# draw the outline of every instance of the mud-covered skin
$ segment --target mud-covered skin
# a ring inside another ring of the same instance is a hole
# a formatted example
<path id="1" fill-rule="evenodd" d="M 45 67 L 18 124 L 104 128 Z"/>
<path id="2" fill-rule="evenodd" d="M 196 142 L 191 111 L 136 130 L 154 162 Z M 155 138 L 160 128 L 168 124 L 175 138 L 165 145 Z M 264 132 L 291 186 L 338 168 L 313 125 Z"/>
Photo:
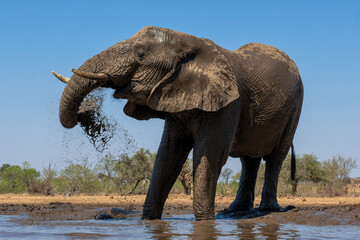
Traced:
<path id="1" fill-rule="evenodd" d="M 95 88 L 106 87 L 115 89 L 114 97 L 128 100 L 124 110 L 127 115 L 140 120 L 155 118 L 165 119 L 165 126 L 154 167 L 150 186 L 144 206 L 143 219 L 154 219 L 161 218 L 163 207 L 167 196 L 192 148 L 194 154 L 193 158 L 194 196 L 193 206 L 196 220 L 214 219 L 214 200 L 217 180 L 221 170 L 229 155 L 241 158 L 244 170 L 240 181 L 238 195 L 227 211 L 238 211 L 252 209 L 254 199 L 253 195 L 258 165 L 261 159 L 266 160 L 265 180 L 260 210 L 280 210 L 276 195 L 278 176 L 283 161 L 291 145 L 300 115 L 303 96 L 303 89 L 301 79 L 295 63 L 284 53 L 274 47 L 256 43 L 248 44 L 234 51 L 227 50 L 206 39 L 163 28 L 145 27 L 131 38 L 117 44 L 86 61 L 78 70 L 91 73 L 99 73 L 109 77 L 109 81 L 98 81 L 87 79 L 86 75 L 74 74 L 65 88 L 60 102 L 60 120 L 64 127 L 70 128 L 75 126 L 79 106 L 84 97 Z"/>

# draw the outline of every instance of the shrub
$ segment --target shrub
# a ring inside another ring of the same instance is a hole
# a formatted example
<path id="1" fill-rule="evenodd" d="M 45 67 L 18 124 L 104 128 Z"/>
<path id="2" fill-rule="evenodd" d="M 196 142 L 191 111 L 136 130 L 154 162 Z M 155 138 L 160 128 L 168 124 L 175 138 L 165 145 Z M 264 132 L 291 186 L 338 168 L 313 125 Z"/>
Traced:
<path id="1" fill-rule="evenodd" d="M 34 186 L 38 184 L 40 180 L 39 179 L 40 173 L 36 171 L 36 169 L 30 167 L 30 164 L 27 162 L 23 162 L 22 167 L 15 165 L 4 164 L 1 168 L 0 175 L 0 193 L 23 193 L 30 190 L 34 188 Z"/>

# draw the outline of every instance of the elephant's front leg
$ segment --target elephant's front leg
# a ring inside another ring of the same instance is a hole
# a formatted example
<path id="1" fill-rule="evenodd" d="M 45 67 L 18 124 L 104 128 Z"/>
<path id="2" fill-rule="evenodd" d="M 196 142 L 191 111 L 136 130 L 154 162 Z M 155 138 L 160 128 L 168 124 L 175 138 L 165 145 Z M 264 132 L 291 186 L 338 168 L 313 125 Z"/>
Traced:
<path id="1" fill-rule="evenodd" d="M 220 113 L 213 113 L 214 115 L 201 122 L 196 135 L 194 147 L 194 192 L 193 203 L 194 213 L 196 220 L 203 220 L 214 219 L 214 204 L 217 181 L 223 165 L 225 164 L 228 157 L 233 139 L 238 117 L 235 115 L 221 114 L 221 110 Z"/>
<path id="2" fill-rule="evenodd" d="M 194 170 L 194 192 L 193 203 L 194 213 L 196 220 L 205 220 L 214 219 L 214 203 L 216 190 L 216 186 L 217 182 L 221 169 L 221 162 L 225 157 L 220 160 L 216 157 L 204 153 L 199 155 L 195 157 Z"/>
<path id="3" fill-rule="evenodd" d="M 168 119 L 166 119 L 162 139 L 157 154 L 154 166 L 149 189 L 147 195 L 143 209 L 143 219 L 160 219 L 162 214 L 164 204 L 168 195 L 180 172 L 187 158 L 190 151 L 193 147 L 193 140 L 189 133 L 179 125 Z"/>
<path id="4" fill-rule="evenodd" d="M 279 203 L 278 205 L 277 196 L 277 190 L 278 180 L 280 172 L 282 165 L 282 163 L 286 156 L 286 153 L 275 153 L 274 156 L 266 160 L 265 179 L 262 193 L 262 197 L 261 202 L 259 208 L 262 210 L 268 210 L 277 211 L 281 210 Z"/>

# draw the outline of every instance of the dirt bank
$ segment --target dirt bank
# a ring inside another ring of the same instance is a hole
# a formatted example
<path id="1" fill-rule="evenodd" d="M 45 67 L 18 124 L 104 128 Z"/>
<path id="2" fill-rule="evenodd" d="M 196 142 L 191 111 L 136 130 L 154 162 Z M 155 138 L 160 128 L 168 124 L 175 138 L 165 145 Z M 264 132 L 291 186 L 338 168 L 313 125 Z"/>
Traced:
<path id="1" fill-rule="evenodd" d="M 108 213 L 113 208 L 119 208 L 133 211 L 136 217 L 141 215 L 142 207 L 145 199 L 145 195 L 118 196 L 114 195 L 106 196 L 90 196 L 82 195 L 66 197 L 67 196 L 45 196 L 23 195 L 12 195 L 0 195 L 0 214 L 15 215 L 26 213 L 29 217 L 21 221 L 25 224 L 30 224 L 41 221 L 68 220 L 77 220 L 92 219 L 101 212 Z M 240 220 L 246 222 L 262 222 L 271 224 L 294 223 L 299 224 L 322 225 L 360 225 L 360 197 L 339 197 L 337 198 L 279 198 L 280 205 L 284 207 L 291 205 L 296 206 L 296 208 L 287 212 L 277 213 L 272 213 L 256 218 Z M 164 210 L 163 217 L 170 217 L 173 215 L 192 214 L 192 196 L 180 194 L 172 194 L 167 200 Z M 236 196 L 217 196 L 215 202 L 215 211 L 218 213 L 229 205 Z M 254 205 L 259 206 L 259 198 L 257 198 Z"/>

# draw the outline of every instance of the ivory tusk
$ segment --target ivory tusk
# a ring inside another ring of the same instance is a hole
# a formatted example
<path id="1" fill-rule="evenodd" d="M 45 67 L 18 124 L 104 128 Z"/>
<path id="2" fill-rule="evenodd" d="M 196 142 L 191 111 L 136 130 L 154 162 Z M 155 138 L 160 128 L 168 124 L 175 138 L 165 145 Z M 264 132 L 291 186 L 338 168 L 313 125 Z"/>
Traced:
<path id="1" fill-rule="evenodd" d="M 72 72 L 79 76 L 90 79 L 94 80 L 105 81 L 110 79 L 110 76 L 108 74 L 104 73 L 94 73 L 82 71 L 74 69 L 71 69 Z"/>
<path id="2" fill-rule="evenodd" d="M 65 77 L 59 74 L 54 71 L 52 71 L 53 75 L 61 81 L 65 83 L 66 85 L 70 80 L 70 78 Z"/>

